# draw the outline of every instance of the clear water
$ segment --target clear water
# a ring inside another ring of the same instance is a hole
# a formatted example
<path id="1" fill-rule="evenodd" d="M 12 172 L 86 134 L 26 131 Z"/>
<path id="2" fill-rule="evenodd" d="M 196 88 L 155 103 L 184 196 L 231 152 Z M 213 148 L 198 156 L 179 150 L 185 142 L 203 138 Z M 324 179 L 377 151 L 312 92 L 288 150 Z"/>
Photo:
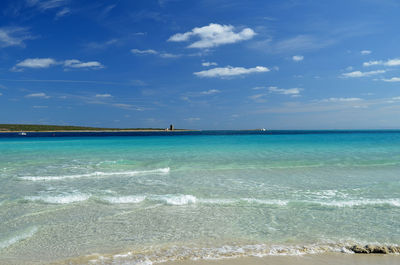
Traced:
<path id="1" fill-rule="evenodd" d="M 344 245 L 357 243 L 400 244 L 400 132 L 363 133 L 270 134 L 257 133 L 246 135 L 209 135 L 205 134 L 164 136 L 0 138 L 0 263 L 44 263 L 76 258 L 84 263 L 91 259 L 95 263 L 147 264 L 177 258 L 203 258 L 245 255 L 288 254 L 339 250 Z"/>

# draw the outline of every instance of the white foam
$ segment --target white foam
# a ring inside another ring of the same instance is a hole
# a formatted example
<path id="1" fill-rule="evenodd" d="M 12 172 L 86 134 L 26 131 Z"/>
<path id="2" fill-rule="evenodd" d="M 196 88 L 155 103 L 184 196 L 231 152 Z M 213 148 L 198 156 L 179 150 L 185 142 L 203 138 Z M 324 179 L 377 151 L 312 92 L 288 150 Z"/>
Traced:
<path id="1" fill-rule="evenodd" d="M 12 237 L 3 241 L 0 241 L 0 249 L 6 248 L 22 240 L 24 240 L 33 236 L 37 231 L 38 230 L 37 227 L 31 227 L 24 231 L 19 234 Z"/>
<path id="2" fill-rule="evenodd" d="M 340 201 L 311 201 L 311 203 L 314 203 L 327 206 L 344 207 L 350 207 L 368 205 L 388 205 L 396 207 L 400 207 L 400 199 L 366 199 L 362 200 L 358 200 Z"/>
<path id="3" fill-rule="evenodd" d="M 197 201 L 201 203 L 208 204 L 220 204 L 222 205 L 227 204 L 231 204 L 238 203 L 238 200 L 236 199 L 219 199 L 213 198 L 215 199 L 198 199 Z"/>
<path id="4" fill-rule="evenodd" d="M 183 205 L 192 204 L 197 202 L 197 198 L 195 196 L 191 195 L 165 195 L 161 196 L 158 196 L 158 199 L 170 205 Z"/>
<path id="5" fill-rule="evenodd" d="M 243 198 L 242 200 L 247 202 L 250 203 L 264 204 L 269 205 L 275 205 L 284 206 L 288 204 L 288 201 L 282 200 L 267 200 L 261 199 L 247 198 Z"/>
<path id="6" fill-rule="evenodd" d="M 308 191 L 310 190 L 306 191 L 304 195 L 309 198 L 318 199 L 331 199 L 335 197 L 346 198 L 348 197 L 348 194 L 345 193 L 338 190 L 330 190 L 312 191 Z"/>
<path id="7" fill-rule="evenodd" d="M 125 175 L 131 176 L 145 174 L 166 174 L 170 172 L 170 168 L 166 168 L 161 168 L 149 170 L 126 171 L 114 172 L 95 172 L 84 174 L 69 175 L 53 176 L 28 176 L 20 177 L 20 179 L 32 181 L 50 181 L 54 180 L 73 179 L 78 178 L 97 177 L 118 176 L 127 176 Z"/>
<path id="8" fill-rule="evenodd" d="M 48 195 L 36 196 L 26 196 L 25 198 L 26 200 L 35 201 L 40 201 L 53 204 L 65 204 L 77 202 L 84 201 L 90 198 L 90 195 L 86 194 L 76 193 L 74 194 L 69 194 L 53 196 Z"/>
<path id="9" fill-rule="evenodd" d="M 145 200 L 146 198 L 146 196 L 120 196 L 118 197 L 103 197 L 102 199 L 111 203 L 116 204 L 122 204 L 135 203 L 139 203 Z"/>
<path id="10" fill-rule="evenodd" d="M 244 202 L 251 204 L 271 205 L 282 206 L 286 206 L 290 203 L 295 203 L 318 204 L 323 206 L 340 207 L 351 207 L 367 205 L 389 205 L 395 207 L 400 207 L 400 199 L 375 199 L 353 200 L 333 200 L 329 201 L 315 200 L 295 200 L 291 201 L 287 200 L 262 199 L 254 198 L 222 199 L 224 198 L 213 199 L 209 199 L 199 198 L 192 202 L 208 204 L 234 204 Z"/>
<path id="11" fill-rule="evenodd" d="M 347 250 L 346 245 L 340 244 L 323 244 L 301 245 L 288 245 L 290 246 L 280 245 L 252 244 L 254 245 L 225 245 L 218 247 L 196 247 L 174 246 L 159 249 L 154 247 L 146 248 L 132 252 L 118 254 L 104 258 L 104 256 L 99 256 L 97 260 L 93 260 L 95 264 L 104 264 L 104 262 L 112 264 L 124 264 L 147 265 L 162 263 L 167 261 L 190 260 L 197 260 L 201 259 L 206 260 L 212 260 L 229 259 L 241 257 L 247 257 L 251 256 L 255 257 L 276 256 L 299 256 L 307 254 L 316 254 L 328 252 L 345 252 L 351 254 L 352 252 Z"/>

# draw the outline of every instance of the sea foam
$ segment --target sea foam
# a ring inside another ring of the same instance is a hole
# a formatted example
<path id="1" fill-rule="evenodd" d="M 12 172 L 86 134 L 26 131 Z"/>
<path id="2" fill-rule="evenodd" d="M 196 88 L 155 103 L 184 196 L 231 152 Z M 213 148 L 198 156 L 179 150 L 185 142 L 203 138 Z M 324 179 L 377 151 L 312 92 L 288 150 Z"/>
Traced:
<path id="1" fill-rule="evenodd" d="M 389 205 L 393 207 L 400 207 L 400 199 L 366 199 L 364 200 L 358 200 L 338 201 L 310 201 L 310 203 L 314 203 L 319 204 L 324 206 L 345 207 L 363 206 L 374 205 Z"/>
<path id="2" fill-rule="evenodd" d="M 110 197 L 103 197 L 102 199 L 110 203 L 115 204 L 120 204 L 135 203 L 139 203 L 145 200 L 146 198 L 146 196 L 126 196 L 112 197 L 108 196 Z"/>
<path id="3" fill-rule="evenodd" d="M 20 179 L 32 181 L 48 181 L 57 180 L 72 179 L 79 178 L 96 177 L 119 176 L 131 176 L 145 174 L 166 174 L 170 172 L 170 168 L 166 168 L 161 168 L 149 170 L 124 171 L 116 172 L 95 172 L 83 174 L 70 175 L 52 176 L 28 176 L 20 177 Z"/>
<path id="4" fill-rule="evenodd" d="M 27 200 L 32 201 L 39 201 L 52 204 L 67 204 L 77 202 L 84 201 L 90 198 L 90 194 L 75 193 L 73 194 L 68 194 L 51 196 L 49 195 L 33 196 L 29 196 L 23 197 Z"/>
<path id="5" fill-rule="evenodd" d="M 157 196 L 156 199 L 157 199 L 166 203 L 166 204 L 173 205 L 183 205 L 192 204 L 197 202 L 197 198 L 195 196 L 191 195 L 163 195 L 161 196 Z"/>

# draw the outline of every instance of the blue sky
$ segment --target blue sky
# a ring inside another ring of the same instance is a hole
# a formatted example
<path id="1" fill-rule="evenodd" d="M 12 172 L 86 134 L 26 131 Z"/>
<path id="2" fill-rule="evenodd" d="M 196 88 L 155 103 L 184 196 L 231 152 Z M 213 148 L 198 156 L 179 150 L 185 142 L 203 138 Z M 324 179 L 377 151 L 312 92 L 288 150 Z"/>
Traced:
<path id="1" fill-rule="evenodd" d="M 209 129 L 235 129 L 258 128 L 281 129 L 355 129 L 400 128 L 400 17 L 400 2 L 393 0 L 333 1 L 287 1 L 275 0 L 263 1 L 213 0 L 119 0 L 87 1 L 77 0 L 11 0 L 0 2 L 0 123 L 21 123 L 98 126 L 105 127 L 166 127 L 171 123 L 180 128 Z"/>

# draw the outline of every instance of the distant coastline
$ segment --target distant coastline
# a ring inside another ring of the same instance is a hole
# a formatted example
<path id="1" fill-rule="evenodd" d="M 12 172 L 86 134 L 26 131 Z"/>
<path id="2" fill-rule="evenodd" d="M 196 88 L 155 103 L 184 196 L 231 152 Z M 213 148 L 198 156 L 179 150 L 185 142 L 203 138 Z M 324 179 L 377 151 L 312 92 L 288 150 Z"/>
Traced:
<path id="1" fill-rule="evenodd" d="M 27 132 L 85 132 L 160 132 L 171 131 L 166 128 L 128 128 L 124 129 L 120 128 L 99 128 L 95 127 L 73 126 L 47 125 L 42 125 L 20 124 L 0 124 L 0 133 L 4 133 Z M 196 131 L 189 129 L 173 129 L 173 131 Z"/>

